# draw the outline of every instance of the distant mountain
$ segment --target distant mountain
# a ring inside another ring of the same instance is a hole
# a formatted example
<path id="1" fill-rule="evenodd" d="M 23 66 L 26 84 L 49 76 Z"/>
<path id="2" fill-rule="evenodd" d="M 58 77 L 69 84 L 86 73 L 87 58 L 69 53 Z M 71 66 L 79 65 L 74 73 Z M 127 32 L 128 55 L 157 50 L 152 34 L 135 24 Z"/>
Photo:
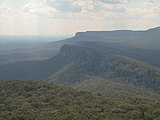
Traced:
<path id="1" fill-rule="evenodd" d="M 148 30 L 142 31 L 123 30 L 109 31 L 94 31 L 80 32 L 76 33 L 74 37 L 59 41 L 51 43 L 49 44 L 52 45 L 54 50 L 56 51 L 60 50 L 61 47 L 66 44 L 71 45 L 79 45 L 83 47 L 85 47 L 100 48 L 104 50 L 108 50 L 112 52 L 127 56 L 147 63 L 153 65 L 157 67 L 160 67 L 160 42 L 160 27 L 156 27 L 158 28 L 153 28 Z"/>
<path id="2" fill-rule="evenodd" d="M 99 37 L 99 41 L 98 38 L 96 41 L 110 42 L 117 43 L 122 43 L 122 44 L 136 47 L 140 48 L 151 49 L 160 49 L 159 47 L 160 43 L 160 31 L 159 27 L 157 28 L 155 28 L 144 31 L 137 31 L 125 30 L 109 31 L 91 31 L 79 33 L 77 33 L 75 37 L 79 37 L 84 35 L 85 36 L 92 36 L 93 38 L 95 37 Z M 93 41 L 95 41 L 94 39 Z"/>
<path id="3" fill-rule="evenodd" d="M 23 80 L 30 79 L 34 80 L 37 79 L 48 79 L 54 82 L 62 84 L 73 85 L 82 82 L 88 78 L 88 76 L 99 76 L 105 79 L 123 81 L 125 82 L 148 87 L 153 89 L 158 90 L 160 89 L 160 71 L 159 69 L 144 63 L 131 58 L 120 55 L 115 54 L 110 52 L 106 53 L 106 52 L 94 49 L 68 45 L 64 45 L 61 49 L 60 53 L 54 57 L 48 60 L 42 61 L 36 61 L 24 62 L 13 64 L 9 64 L 0 66 L 0 79 L 2 80 L 13 79 L 25 79 Z"/>
<path id="4" fill-rule="evenodd" d="M 93 42 L 87 41 L 80 41 L 82 42 L 77 42 L 76 46 L 86 47 L 94 49 L 98 49 L 99 50 L 113 53 L 126 56 L 139 60 L 144 62 L 155 66 L 160 68 L 160 49 L 145 49 L 129 46 L 117 43 L 103 42 L 94 41 L 96 42 L 91 41 Z"/>
<path id="5" fill-rule="evenodd" d="M 70 62 L 64 66 L 61 70 L 53 74 L 49 79 L 53 80 L 58 83 L 71 84 L 75 84 L 78 82 L 82 82 L 85 78 L 86 80 L 86 75 L 101 76 L 102 78 L 109 79 L 117 79 L 131 83 L 139 85 L 143 85 L 149 87 L 159 89 L 160 83 L 160 70 L 154 67 L 141 62 L 131 58 L 111 53 L 111 52 L 106 53 L 106 52 L 93 49 L 74 46 L 64 45 L 61 49 L 60 55 L 62 59 L 66 59 L 64 60 Z"/>
<path id="6" fill-rule="evenodd" d="M 156 27 L 158 28 L 153 28 L 148 30 L 140 31 L 125 30 L 107 31 L 94 31 L 80 32 L 76 33 L 74 37 L 63 40 L 62 41 L 54 42 L 52 44 L 56 50 L 58 49 L 65 44 L 69 44 L 72 45 L 80 41 L 93 41 L 106 42 L 117 43 L 125 45 L 127 45 L 140 48 L 147 49 L 160 49 L 160 27 Z"/>
<path id="7" fill-rule="evenodd" d="M 142 53 L 137 56 L 136 58 L 134 54 L 133 57 L 134 58 L 141 60 L 146 60 L 147 63 L 150 64 L 154 65 L 158 67 L 160 66 L 159 59 L 157 56 L 160 56 L 158 53 L 160 49 L 159 47 L 160 45 L 160 27 L 156 27 L 158 28 L 155 28 L 143 31 L 122 30 L 112 31 L 94 31 L 80 32 L 76 33 L 74 37 L 69 38 L 62 40 L 54 42 L 48 42 L 56 39 L 58 38 L 50 37 L 46 37 L 22 36 L 18 36 L 0 37 L 0 65 L 4 64 L 33 60 L 43 60 L 48 59 L 53 56 L 57 54 L 62 46 L 66 44 L 73 45 L 77 44 L 79 42 L 89 41 L 92 42 L 107 42 L 107 44 L 111 43 L 120 44 L 120 45 L 133 47 L 138 49 L 139 48 L 139 53 Z M 146 56 L 147 52 L 148 53 L 153 55 L 149 58 L 150 55 Z M 146 52 L 143 49 L 147 49 Z M 64 37 L 60 37 L 59 40 L 60 38 L 62 39 Z M 126 51 L 131 51 L 127 49 Z M 141 52 L 140 49 L 142 49 L 143 50 Z M 129 57 L 131 57 L 132 53 Z"/>
<path id="8" fill-rule="evenodd" d="M 160 67 L 160 58 L 159 39 L 159 28 L 155 28 L 145 31 L 109 31 L 111 32 L 104 31 L 96 32 L 96 31 L 77 33 L 74 37 L 52 43 L 46 44 L 46 49 L 48 45 L 50 50 L 53 48 L 53 51 L 57 50 L 61 47 L 58 54 L 46 60 L 33 61 L 19 62 L 10 64 L 0 65 L 0 80 L 44 80 L 58 84 L 62 84 L 68 86 L 70 86 L 79 90 L 83 90 L 93 92 L 100 93 L 107 96 L 111 96 L 117 98 L 127 98 L 134 99 L 132 98 L 155 99 L 159 100 L 160 82 L 160 69 L 156 67 Z M 133 41 L 137 44 L 132 44 Z M 141 41 L 143 44 L 138 43 Z M 63 45 L 65 44 L 71 44 L 69 45 Z M 145 47 L 149 45 L 151 47 Z"/>
<path id="9" fill-rule="evenodd" d="M 54 119 L 57 120 L 71 119 L 76 120 L 104 120 L 109 119 L 116 120 L 118 119 L 127 120 L 131 119 L 136 120 L 154 120 L 152 119 L 159 120 L 160 114 L 160 68 L 160 47 L 159 49 L 160 42 L 160 28 L 155 28 L 144 31 L 118 30 L 119 31 L 93 31 L 76 33 L 74 37 L 52 43 L 46 44 L 37 49 L 41 54 L 40 50 L 42 50 L 42 56 L 49 59 L 41 60 L 37 58 L 34 62 L 32 58 L 30 61 L 18 62 L 24 60 L 19 60 L 19 56 L 24 55 L 24 59 L 26 59 L 24 54 L 18 51 L 11 56 L 14 60 L 8 61 L 7 56 L 0 55 L 0 120 L 15 120 L 19 119 L 24 120 L 41 120 L 45 119 L 50 120 Z M 29 59 L 34 57 L 27 53 Z M 52 53 L 56 56 L 49 57 Z M 68 86 L 76 89 L 75 91 Z M 11 63 L 15 60 L 16 60 L 16 63 Z M 59 84 L 59 86 L 53 85 L 54 84 Z M 12 53 L 10 50 L 8 54 Z M 44 80 L 42 81 L 35 81 L 37 80 Z M 66 86 L 68 87 L 63 87 L 62 85 Z"/>
<path id="10" fill-rule="evenodd" d="M 159 120 L 159 110 L 160 106 L 159 101 L 151 100 L 134 99 L 122 98 L 124 99 L 116 98 L 116 99 L 109 97 L 105 97 L 103 96 L 82 91 L 77 91 L 67 87 L 59 86 L 44 82 L 36 81 L 1 81 L 0 84 L 0 120 L 103 120 L 110 119 L 115 120 L 142 119 L 152 119 Z"/>

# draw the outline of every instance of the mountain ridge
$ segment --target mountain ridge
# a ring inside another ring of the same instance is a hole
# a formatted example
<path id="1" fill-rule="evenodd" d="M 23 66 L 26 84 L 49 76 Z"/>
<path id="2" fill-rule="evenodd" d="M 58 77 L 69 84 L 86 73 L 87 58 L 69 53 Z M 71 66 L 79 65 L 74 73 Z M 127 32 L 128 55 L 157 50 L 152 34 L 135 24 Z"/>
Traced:
<path id="1" fill-rule="evenodd" d="M 93 32 L 98 33 L 103 32 L 101 33 L 105 32 L 103 33 L 110 32 L 141 32 L 154 31 L 160 30 L 160 27 L 154 27 L 152 28 L 151 28 L 143 30 L 112 30 L 98 31 L 89 31 L 79 32 L 75 33 L 75 35 L 74 36 L 85 33 L 92 33 Z"/>
<path id="2" fill-rule="evenodd" d="M 129 46 L 118 43 L 103 42 L 99 42 L 95 41 L 96 42 L 85 41 L 81 41 L 76 43 L 77 46 L 86 47 L 96 49 L 106 52 L 110 52 L 121 55 L 127 56 L 144 62 L 148 64 L 154 65 L 156 67 L 160 67 L 160 62 L 159 64 L 160 58 L 160 50 L 152 49 L 145 49 Z"/>
<path id="3" fill-rule="evenodd" d="M 49 78 L 50 80 L 54 79 L 53 81 L 60 83 L 69 84 L 73 84 L 77 82 L 81 82 L 86 79 L 86 75 L 88 75 L 101 76 L 102 78 L 109 79 L 119 78 L 120 82 L 121 80 L 123 81 L 139 85 L 143 85 L 154 89 L 159 90 L 160 79 L 160 71 L 159 69 L 147 64 L 131 58 L 125 56 L 114 54 L 110 52 L 106 53 L 107 52 L 100 51 L 95 49 L 76 46 L 70 45 L 64 45 L 61 49 L 59 54 L 55 56 L 50 59 L 43 61 L 37 61 L 23 62 L 14 64 L 2 65 L 0 67 L 0 78 L 1 80 L 6 79 L 29 79 L 33 80 L 40 79 L 45 79 Z M 61 74 L 54 76 L 55 73 L 59 72 L 61 70 Z M 70 66 L 66 68 L 63 70 L 65 66 Z"/>

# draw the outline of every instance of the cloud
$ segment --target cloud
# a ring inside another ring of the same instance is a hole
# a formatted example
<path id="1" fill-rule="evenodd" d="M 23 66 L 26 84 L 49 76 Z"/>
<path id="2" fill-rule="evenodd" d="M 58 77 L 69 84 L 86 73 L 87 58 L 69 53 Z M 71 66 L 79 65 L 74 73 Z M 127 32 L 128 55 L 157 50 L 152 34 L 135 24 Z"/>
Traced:
<path id="1" fill-rule="evenodd" d="M 128 0 L 98 0 L 98 1 L 109 4 L 123 4 L 128 2 Z"/>
<path id="2" fill-rule="evenodd" d="M 4 4 L 0 5 L 0 16 L 6 17 L 7 16 L 12 15 L 13 11 L 12 9 L 8 7 Z"/>
<path id="3" fill-rule="evenodd" d="M 0 6 L 0 10 L 6 12 L 4 11 L 8 12 L 12 10 L 4 4 L 3 4 L 1 5 Z"/>
<path id="4" fill-rule="evenodd" d="M 18 9 L 22 7 L 30 1 L 28 0 L 0 0 L 0 4 L 5 4 L 6 5 L 10 8 L 14 9 Z"/>
<path id="5" fill-rule="evenodd" d="M 73 0 L 48 0 L 46 1 L 49 6 L 53 7 L 62 12 L 81 12 L 82 11 L 82 7 L 78 4 L 75 4 L 77 3 Z"/>
<path id="6" fill-rule="evenodd" d="M 148 0 L 145 2 L 154 3 L 157 1 L 155 0 Z"/>
<path id="7" fill-rule="evenodd" d="M 4 0 L 0 0 L 0 34 L 41 34 L 45 35 L 62 34 L 71 34 L 77 31 L 89 30 L 122 29 L 132 29 L 143 28 L 160 25 L 160 0 L 101 0 Z"/>
<path id="8" fill-rule="evenodd" d="M 119 0 L 119 3 L 118 0 L 83 0 L 29 0 L 24 6 L 19 9 L 15 9 L 15 11 L 20 13 L 23 17 L 24 16 L 27 14 L 27 16 L 34 16 L 32 15 L 39 17 L 37 16 L 43 17 L 56 18 L 60 19 L 59 18 L 65 19 L 63 18 L 69 18 L 74 19 L 79 18 L 83 19 L 84 18 L 89 18 L 90 16 L 91 20 L 94 16 L 94 18 L 98 17 L 102 18 L 106 16 L 109 16 L 110 12 L 111 14 L 115 13 L 119 14 L 120 13 L 124 13 L 125 11 L 125 6 L 121 3 L 125 3 L 126 0 Z M 2 10 L 4 11 L 8 11 L 9 9 L 8 7 L 8 10 Z M 110 4 L 105 4 L 108 3 Z M 117 4 L 120 3 L 122 4 Z M 19 1 L 21 0 L 17 0 Z M 23 1 L 22 3 L 24 3 Z M 6 3 L 7 5 L 7 2 Z M 114 4 L 111 4 L 112 3 Z"/>
<path id="9" fill-rule="evenodd" d="M 34 1 L 36 0 L 32 1 L 24 6 L 23 6 L 22 10 L 24 11 L 22 12 L 33 14 L 38 16 L 53 17 L 56 13 L 57 12 L 55 8 L 52 8 L 45 4 L 45 2 L 43 1 L 39 2 L 41 1 Z"/>
<path id="10" fill-rule="evenodd" d="M 125 12 L 126 5 L 124 4 L 110 4 L 112 3 L 107 4 L 103 2 L 100 0 L 83 0 L 85 1 L 79 0 L 75 0 L 80 6 L 81 4 L 82 9 L 82 13 L 86 12 L 87 13 L 94 13 L 96 15 L 100 13 L 104 14 L 102 15 L 112 13 L 114 12 L 115 13 L 121 13 Z M 103 12 L 105 13 L 102 13 Z"/>

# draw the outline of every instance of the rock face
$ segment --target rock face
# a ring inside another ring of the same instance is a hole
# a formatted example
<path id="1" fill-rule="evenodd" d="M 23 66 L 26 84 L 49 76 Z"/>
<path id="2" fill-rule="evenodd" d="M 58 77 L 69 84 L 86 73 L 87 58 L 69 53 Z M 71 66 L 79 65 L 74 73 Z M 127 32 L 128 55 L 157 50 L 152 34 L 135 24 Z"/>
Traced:
<path id="1" fill-rule="evenodd" d="M 96 41 L 101 42 L 105 42 L 118 43 L 128 45 L 134 47 L 146 49 L 146 48 L 153 49 L 160 49 L 159 47 L 160 43 L 159 38 L 160 40 L 160 27 L 159 27 L 151 29 L 142 31 L 123 30 L 111 31 L 93 31 L 81 32 L 77 32 L 74 37 L 68 38 L 64 40 L 52 43 L 52 44 L 54 47 L 52 48 L 55 48 L 59 50 L 63 45 L 68 44 L 73 45 L 77 43 L 77 42 L 84 41 L 92 41 L 92 42 Z"/>
<path id="2" fill-rule="evenodd" d="M 65 58 L 68 59 L 66 58 L 71 58 L 73 61 L 76 60 L 76 62 L 81 64 L 83 64 L 81 65 L 86 64 L 96 59 L 100 59 L 102 55 L 103 54 L 99 52 L 91 49 L 85 48 L 74 46 L 69 45 L 66 45 L 62 46 L 62 47 L 60 51 L 60 54 L 58 54 Z"/>
<path id="3" fill-rule="evenodd" d="M 21 63 L 11 64 L 0 66 L 0 78 L 1 80 L 10 79 L 29 79 L 33 80 L 38 79 L 45 79 L 58 83 L 70 85 L 76 84 L 82 82 L 87 79 L 88 79 L 88 76 L 98 76 L 108 80 L 116 79 L 122 81 L 128 82 L 136 85 L 140 85 L 155 89 L 155 90 L 159 90 L 160 84 L 160 70 L 144 63 L 133 59 L 128 57 L 123 56 L 111 53 L 112 52 L 105 52 L 90 48 L 87 48 L 69 45 L 64 45 L 61 49 L 59 54 L 56 56 L 51 58 L 51 59 L 43 61 L 25 62 Z"/>
<path id="4" fill-rule="evenodd" d="M 73 64 L 70 67 L 57 76 L 52 75 L 51 79 L 57 79 L 54 81 L 67 84 L 69 83 L 66 83 L 66 79 L 70 83 L 68 84 L 73 84 L 81 79 L 85 79 L 84 74 L 86 75 L 87 74 L 96 76 L 100 76 L 106 79 L 116 78 L 121 78 L 121 80 L 135 84 L 139 85 L 143 85 L 149 87 L 154 88 L 159 90 L 160 78 L 160 70 L 148 65 L 133 59 L 123 56 L 115 54 L 103 52 L 94 49 L 88 48 L 78 47 L 76 46 L 66 45 L 61 48 L 61 50 L 59 56 L 64 59 L 68 61 L 68 64 Z M 68 77 L 68 73 L 72 73 L 69 75 Z M 63 78 L 65 78 L 65 81 L 63 81 Z M 81 75 L 80 79 L 79 75 Z"/>

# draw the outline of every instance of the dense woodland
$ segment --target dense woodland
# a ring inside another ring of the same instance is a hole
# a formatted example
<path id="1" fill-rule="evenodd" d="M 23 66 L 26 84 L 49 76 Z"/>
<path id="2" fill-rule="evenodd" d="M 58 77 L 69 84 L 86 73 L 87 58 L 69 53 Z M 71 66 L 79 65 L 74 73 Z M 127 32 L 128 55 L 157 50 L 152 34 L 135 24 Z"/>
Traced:
<path id="1" fill-rule="evenodd" d="M 77 33 L 74 37 L 52 43 L 27 45 L 24 49 L 21 44 L 5 45 L 9 47 L 7 48 L 0 46 L 1 55 L 0 53 L 0 120 L 160 120 L 160 58 L 159 39 L 160 27 L 156 28 L 143 31 L 128 31 L 124 30 L 114 31 L 107 31 L 93 32 L 95 31 Z"/>
<path id="2" fill-rule="evenodd" d="M 160 79 L 159 81 L 160 75 L 160 69 L 129 57 L 124 56 L 116 54 L 110 52 L 106 53 L 106 52 L 91 48 L 78 47 L 78 46 L 65 45 L 61 48 L 61 52 L 56 57 L 62 60 L 57 63 L 63 66 L 59 67 L 61 68 L 56 70 L 56 72 L 49 77 L 49 80 L 57 83 L 68 84 L 70 85 L 79 83 L 87 79 L 89 79 L 88 76 L 98 76 L 107 80 L 117 80 L 120 82 L 122 81 L 136 85 L 148 87 L 153 89 L 159 91 L 160 87 Z"/>
<path id="3" fill-rule="evenodd" d="M 93 94 L 88 92 L 80 91 L 79 92 L 70 88 L 47 83 L 38 81 L 12 81 L 0 81 L 0 120 L 160 120 L 160 102 L 152 100 L 153 101 L 147 100 L 135 99 L 119 98 L 115 99 L 111 97 L 105 97 L 98 94 Z"/>

